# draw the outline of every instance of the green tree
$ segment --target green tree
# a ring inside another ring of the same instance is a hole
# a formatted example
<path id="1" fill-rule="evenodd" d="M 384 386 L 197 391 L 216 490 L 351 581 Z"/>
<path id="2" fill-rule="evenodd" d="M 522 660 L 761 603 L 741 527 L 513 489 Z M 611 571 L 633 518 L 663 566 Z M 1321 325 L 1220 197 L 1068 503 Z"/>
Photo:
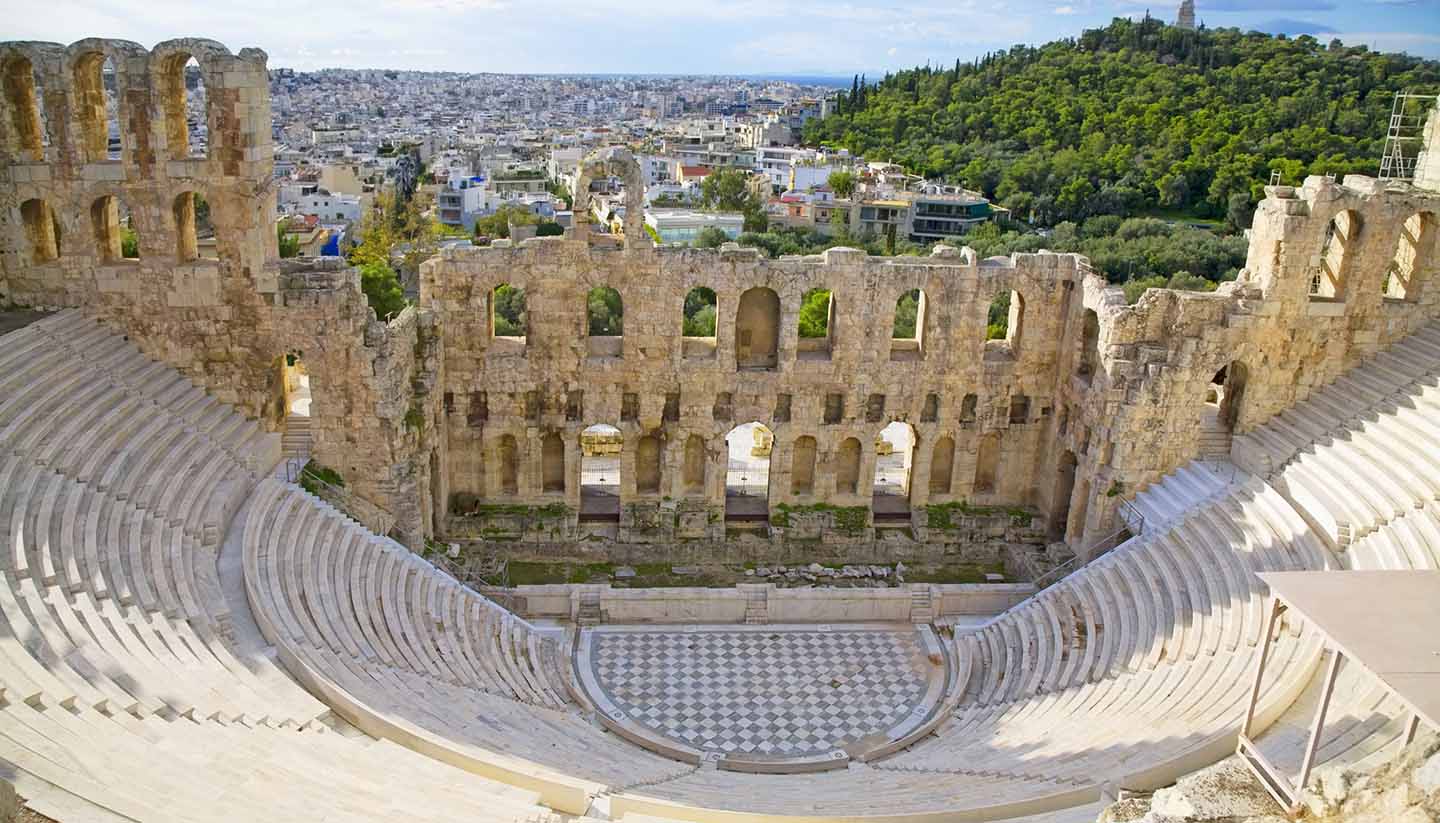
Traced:
<path id="1" fill-rule="evenodd" d="M 832 295 L 830 290 L 815 288 L 806 292 L 803 296 L 798 318 L 799 334 L 800 338 L 826 338 L 830 332 L 828 326 Z"/>
<path id="2" fill-rule="evenodd" d="M 139 259 L 138 235 L 131 226 L 127 225 L 122 227 L 121 232 L 121 256 L 125 259 Z"/>
<path id="3" fill-rule="evenodd" d="M 564 236 L 564 227 L 557 222 L 553 221 L 543 221 L 537 226 L 536 237 L 559 236 Z"/>
<path id="4" fill-rule="evenodd" d="M 542 222 L 539 216 L 526 207 L 515 204 L 502 204 L 491 214 L 476 219 L 474 230 L 477 237 L 488 237 L 492 239 L 510 238 L 510 225 L 540 225 Z"/>
<path id="5" fill-rule="evenodd" d="M 587 296 L 587 324 L 589 336 L 619 336 L 623 334 L 623 307 L 620 295 L 615 289 L 607 287 L 597 287 L 590 290 Z"/>
<path id="6" fill-rule="evenodd" d="M 717 248 L 723 244 L 730 241 L 730 237 L 721 229 L 714 227 L 704 227 L 697 233 L 694 245 L 699 248 Z"/>
<path id="7" fill-rule="evenodd" d="M 407 305 L 398 277 L 394 270 L 384 263 L 376 262 L 369 262 L 360 266 L 361 288 L 378 319 L 388 320 L 399 314 Z"/>
<path id="8" fill-rule="evenodd" d="M 1009 329 L 1008 325 L 1011 296 L 1010 291 L 1006 290 L 996 295 L 989 306 L 987 314 L 987 340 L 1007 338 Z"/>
<path id="9" fill-rule="evenodd" d="M 856 180 L 854 174 L 849 171 L 836 171 L 830 173 L 827 178 L 827 184 L 837 198 L 842 199 L 849 199 L 856 189 Z"/>
<path id="10" fill-rule="evenodd" d="M 920 295 L 920 291 L 916 289 L 908 292 L 901 296 L 897 302 L 893 318 L 892 339 L 916 339 L 917 318 Z"/>
<path id="11" fill-rule="evenodd" d="M 524 290 L 505 284 L 496 287 L 494 294 L 494 332 L 495 336 L 522 337 L 527 334 L 528 325 L 525 294 Z"/>
<path id="12" fill-rule="evenodd" d="M 299 256 L 299 240 L 298 236 L 288 233 L 283 222 L 277 225 L 277 240 L 279 256 L 282 258 L 293 258 Z"/>
<path id="13" fill-rule="evenodd" d="M 695 287 L 687 294 L 684 304 L 683 335 L 693 337 L 714 337 L 716 328 L 716 314 L 717 298 L 714 291 L 706 287 Z"/>

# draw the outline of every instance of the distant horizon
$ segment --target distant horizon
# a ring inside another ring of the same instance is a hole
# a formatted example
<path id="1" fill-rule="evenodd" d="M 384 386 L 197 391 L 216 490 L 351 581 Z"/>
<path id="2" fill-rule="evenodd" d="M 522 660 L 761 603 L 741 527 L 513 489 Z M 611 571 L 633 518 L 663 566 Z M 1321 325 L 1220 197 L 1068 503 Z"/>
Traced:
<path id="1" fill-rule="evenodd" d="M 147 46 L 176 37 L 212 37 L 231 48 L 258 47 L 270 54 L 270 67 L 312 72 L 329 68 L 500 74 L 712 76 L 731 77 L 791 76 L 836 79 L 863 73 L 871 77 L 924 64 L 946 66 L 1019 44 L 1039 45 L 1106 25 L 1117 16 L 1174 21 L 1179 3 L 1126 0 L 852 0 L 837 5 L 823 0 L 737 0 L 721 5 L 691 7 L 640 0 L 559 0 L 539 14 L 510 0 L 381 0 L 361 12 L 342 0 L 315 0 L 298 6 L 273 0 L 215 7 L 178 0 L 107 0 L 53 0 L 12 9 L 6 38 L 68 43 L 94 36 L 130 39 Z M 1440 59 L 1440 0 L 1196 0 L 1197 21 L 1208 26 L 1315 38 Z"/>

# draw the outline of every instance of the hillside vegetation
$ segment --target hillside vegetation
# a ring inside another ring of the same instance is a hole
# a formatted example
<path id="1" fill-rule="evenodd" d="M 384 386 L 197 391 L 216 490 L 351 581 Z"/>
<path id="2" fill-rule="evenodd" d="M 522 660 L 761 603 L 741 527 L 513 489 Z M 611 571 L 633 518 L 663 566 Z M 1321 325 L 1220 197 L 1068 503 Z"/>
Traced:
<path id="1" fill-rule="evenodd" d="M 1039 47 L 1020 46 L 951 68 L 923 67 L 888 75 L 876 84 L 859 80 L 839 100 L 839 113 L 807 123 L 806 142 L 845 147 L 867 159 L 900 162 L 914 172 L 976 188 L 1014 210 L 1015 217 L 1047 225 L 1105 215 L 1225 219 L 1232 229 L 1244 226 L 1273 169 L 1288 183 L 1299 183 L 1306 174 L 1376 173 L 1395 90 L 1440 92 L 1440 62 L 1319 42 L 1307 35 L 1293 39 L 1231 29 L 1185 31 L 1148 18 L 1140 21 L 1117 19 L 1108 26 Z"/>

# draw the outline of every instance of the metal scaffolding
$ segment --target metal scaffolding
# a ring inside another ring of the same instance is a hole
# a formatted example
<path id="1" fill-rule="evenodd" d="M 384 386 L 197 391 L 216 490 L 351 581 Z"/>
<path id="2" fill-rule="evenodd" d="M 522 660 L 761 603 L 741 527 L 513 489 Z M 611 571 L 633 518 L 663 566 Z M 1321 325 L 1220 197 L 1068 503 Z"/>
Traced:
<path id="1" fill-rule="evenodd" d="M 1439 99 L 1434 95 L 1425 95 L 1406 92 L 1396 92 L 1393 100 L 1378 177 L 1383 180 L 1409 181 L 1413 178 L 1416 164 L 1422 143 L 1424 121 L 1428 108 Z"/>

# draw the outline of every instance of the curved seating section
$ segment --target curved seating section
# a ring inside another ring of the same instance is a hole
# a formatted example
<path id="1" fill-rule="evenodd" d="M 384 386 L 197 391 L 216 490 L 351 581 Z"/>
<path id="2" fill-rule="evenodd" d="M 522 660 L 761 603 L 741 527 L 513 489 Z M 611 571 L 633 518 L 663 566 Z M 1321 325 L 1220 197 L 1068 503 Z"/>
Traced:
<path id="1" fill-rule="evenodd" d="M 569 663 L 554 640 L 392 541 L 378 537 L 296 486 L 271 479 L 261 483 L 252 501 L 244 532 L 245 579 L 252 610 L 265 637 L 278 648 L 288 669 L 350 721 L 371 734 L 409 743 L 442 759 L 539 789 L 543 800 L 571 812 L 585 809 L 581 799 L 619 785 L 662 780 L 692 768 L 651 754 L 593 726 L 576 711 L 567 711 Z"/>
<path id="2" fill-rule="evenodd" d="M 1440 324 L 1431 324 L 1341 376 L 1321 390 L 1252 431 L 1235 439 L 1236 456 L 1270 467 L 1270 479 L 1336 547 L 1343 549 L 1405 514 L 1440 498 L 1440 343 Z"/>
<path id="3" fill-rule="evenodd" d="M 538 793 L 465 773 L 401 747 L 359 735 L 333 718 L 328 707 L 301 688 L 268 657 L 240 653 L 228 644 L 214 548 L 229 518 L 273 461 L 274 446 L 258 429 L 171 371 L 148 361 L 126 341 L 76 312 L 63 312 L 5 336 L 0 351 L 0 740 L 0 776 L 13 783 L 32 808 L 60 820 L 374 819 L 375 813 L 411 814 L 415 808 L 438 809 L 440 817 L 498 821 L 524 820 L 537 811 Z"/>

